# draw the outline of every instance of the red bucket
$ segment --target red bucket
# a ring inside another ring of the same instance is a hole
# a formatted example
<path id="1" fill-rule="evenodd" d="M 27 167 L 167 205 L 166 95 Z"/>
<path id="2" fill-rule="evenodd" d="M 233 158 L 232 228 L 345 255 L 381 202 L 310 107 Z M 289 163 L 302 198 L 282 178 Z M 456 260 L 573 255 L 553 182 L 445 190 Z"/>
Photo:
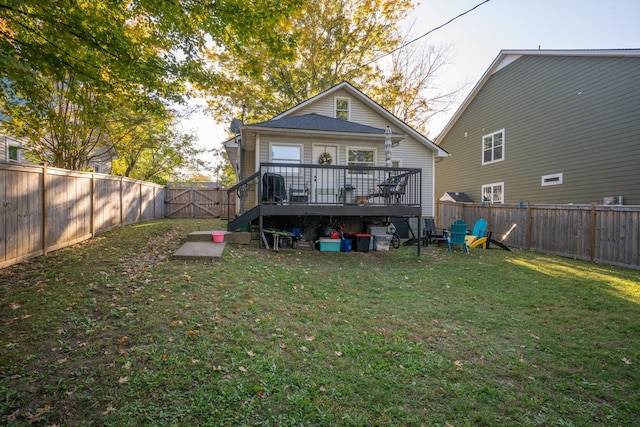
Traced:
<path id="1" fill-rule="evenodd" d="M 212 234 L 213 238 L 213 242 L 216 243 L 223 243 L 224 241 L 224 233 L 222 232 L 215 232 Z"/>

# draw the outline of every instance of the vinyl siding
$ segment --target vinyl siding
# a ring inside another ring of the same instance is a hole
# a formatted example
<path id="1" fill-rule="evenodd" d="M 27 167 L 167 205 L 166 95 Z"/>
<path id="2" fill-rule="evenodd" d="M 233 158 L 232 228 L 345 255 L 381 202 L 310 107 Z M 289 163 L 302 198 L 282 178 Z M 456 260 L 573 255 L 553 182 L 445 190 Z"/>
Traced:
<path id="1" fill-rule="evenodd" d="M 260 162 L 269 162 L 269 143 L 294 143 L 303 145 L 303 163 L 316 163 L 311 157 L 313 144 L 329 144 L 338 146 L 338 157 L 334 164 L 345 165 L 347 156 L 346 150 L 347 146 L 370 147 L 377 149 L 376 166 L 385 166 L 384 140 L 378 136 L 369 141 L 363 140 L 352 141 L 345 138 L 338 138 L 334 136 L 326 138 L 321 136 L 301 139 L 290 137 L 270 136 L 262 135 L 256 148 L 260 151 L 258 157 Z M 392 157 L 399 160 L 402 167 L 417 168 L 422 168 L 422 184 L 423 216 L 434 216 L 434 153 L 415 139 L 408 137 L 401 141 L 399 145 L 394 147 Z M 324 97 L 297 111 L 294 115 L 301 115 L 315 113 L 333 117 L 335 98 L 350 98 L 350 121 L 383 129 L 390 124 L 387 119 L 373 110 L 365 103 L 345 91 L 339 91 L 330 96 Z M 401 130 L 391 126 L 391 130 L 395 132 L 402 132 Z"/>
<path id="2" fill-rule="evenodd" d="M 521 200 L 533 203 L 602 203 L 605 196 L 624 196 L 625 204 L 640 204 L 640 93 L 640 58 L 536 56 L 524 56 L 491 76 L 440 144 L 453 155 L 437 165 L 436 193 L 439 198 L 446 191 L 461 191 L 480 202 L 482 184 L 505 182 L 505 203 L 516 203 Z M 505 161 L 482 166 L 482 136 L 505 128 Z M 541 186 L 541 176 L 563 173 L 563 185 Z"/>

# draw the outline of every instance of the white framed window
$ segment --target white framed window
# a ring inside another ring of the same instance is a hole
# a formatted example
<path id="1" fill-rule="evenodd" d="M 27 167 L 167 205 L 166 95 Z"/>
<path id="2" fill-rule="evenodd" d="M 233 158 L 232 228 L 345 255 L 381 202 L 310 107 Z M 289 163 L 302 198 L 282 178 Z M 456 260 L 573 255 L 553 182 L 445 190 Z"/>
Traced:
<path id="1" fill-rule="evenodd" d="M 376 149 L 372 148 L 348 147 L 347 150 L 347 162 L 348 166 L 375 166 L 376 156 Z"/>
<path id="2" fill-rule="evenodd" d="M 302 145 L 290 144 L 272 143 L 270 146 L 270 162 L 275 163 L 298 164 L 302 164 L 303 152 Z M 279 173 L 298 173 L 299 169 L 298 167 L 293 168 L 289 167 L 285 169 L 280 167 L 272 172 Z"/>
<path id="3" fill-rule="evenodd" d="M 544 186 L 559 185 L 563 184 L 563 174 L 561 173 L 557 173 L 555 174 L 545 175 L 541 177 L 541 186 Z"/>
<path id="4" fill-rule="evenodd" d="M 91 166 L 92 171 L 96 173 L 101 173 L 102 171 L 102 164 L 101 164 L 97 162 L 93 162 Z"/>
<path id="5" fill-rule="evenodd" d="M 335 97 L 335 118 L 343 120 L 350 120 L 350 98 L 345 98 Z"/>
<path id="6" fill-rule="evenodd" d="M 504 181 L 499 183 L 495 183 L 482 185 L 482 201 L 490 203 L 504 203 Z"/>
<path id="7" fill-rule="evenodd" d="M 286 144 L 279 144 L 273 143 L 270 147 L 270 162 L 277 163 L 283 163 L 298 164 L 302 163 L 302 145 Z"/>
<path id="8" fill-rule="evenodd" d="M 22 163 L 22 144 L 14 139 L 9 137 L 5 137 L 5 141 L 7 146 L 6 158 L 8 162 L 18 163 Z"/>
<path id="9" fill-rule="evenodd" d="M 504 160 L 505 156 L 505 129 L 498 130 L 500 131 L 485 135 L 482 138 L 482 164 L 488 164 Z"/>
<path id="10" fill-rule="evenodd" d="M 21 146 L 17 145 L 13 145 L 11 144 L 7 146 L 7 151 L 6 155 L 7 161 L 11 162 L 20 163 L 22 162 L 22 150 Z"/>

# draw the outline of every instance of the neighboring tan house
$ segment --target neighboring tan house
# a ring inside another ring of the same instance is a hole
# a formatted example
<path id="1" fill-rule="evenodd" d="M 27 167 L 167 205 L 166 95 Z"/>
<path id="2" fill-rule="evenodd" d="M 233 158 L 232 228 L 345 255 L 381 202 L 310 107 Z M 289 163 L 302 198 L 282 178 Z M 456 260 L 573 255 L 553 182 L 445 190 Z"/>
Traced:
<path id="1" fill-rule="evenodd" d="M 618 50 L 503 50 L 496 58 L 436 140 L 439 146 L 451 153 L 451 157 L 436 164 L 436 194 L 439 198 L 448 192 L 464 193 L 477 202 L 483 201 L 493 203 L 579 204 L 595 202 L 599 204 L 640 204 L 640 49 Z"/>
<path id="2" fill-rule="evenodd" d="M 225 147 L 240 182 L 230 194 L 237 199 L 240 216 L 229 224 L 229 229 L 234 230 L 249 223 L 276 226 L 286 223 L 300 226 L 311 217 L 324 221 L 339 220 L 357 228 L 359 223 L 394 217 L 411 218 L 430 217 L 434 215 L 434 185 L 435 159 L 448 156 L 447 152 L 399 119 L 347 82 L 343 82 L 298 105 L 266 122 L 237 126 L 238 137 L 225 142 Z"/>

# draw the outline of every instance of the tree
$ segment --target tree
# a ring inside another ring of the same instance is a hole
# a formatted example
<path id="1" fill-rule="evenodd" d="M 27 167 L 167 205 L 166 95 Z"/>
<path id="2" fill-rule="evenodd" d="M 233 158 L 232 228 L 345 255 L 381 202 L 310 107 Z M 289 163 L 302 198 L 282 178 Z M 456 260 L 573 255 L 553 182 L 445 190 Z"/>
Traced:
<path id="1" fill-rule="evenodd" d="M 211 59 L 230 77 L 223 91 L 212 94 L 210 106 L 219 121 L 229 122 L 237 112 L 239 106 L 245 104 L 248 109 L 250 119 L 257 121 L 269 118 L 346 79 L 357 85 L 364 85 L 373 80 L 380 71 L 374 61 L 377 55 L 390 50 L 399 44 L 400 38 L 397 33 L 399 23 L 413 6 L 411 0 L 308 0 L 302 12 L 292 17 L 293 21 L 290 31 L 290 38 L 295 40 L 295 55 L 291 57 L 272 56 L 265 50 L 246 51 L 242 56 L 222 49 L 212 52 Z M 241 72 L 251 68 L 248 64 L 261 64 L 260 72 L 252 74 Z"/>
<path id="2" fill-rule="evenodd" d="M 407 44 L 408 36 L 401 43 L 403 47 L 392 53 L 389 66 L 384 69 L 378 76 L 374 84 L 369 84 L 367 94 L 396 116 L 420 132 L 426 134 L 426 126 L 434 116 L 447 110 L 454 102 L 458 89 L 442 92 L 437 87 L 435 82 L 441 69 L 449 63 L 446 47 L 437 47 L 429 45 Z"/>
<path id="3" fill-rule="evenodd" d="M 290 41 L 286 38 L 287 18 L 303 0 L 254 0 L 249 3 L 243 0 L 177 0 L 173 1 L 137 0 L 128 2 L 65 0 L 46 2 L 38 0 L 4 0 L 0 5 L 0 111 L 10 119 L 2 122 L 2 127 L 16 136 L 27 136 L 36 156 L 50 158 L 57 167 L 82 168 L 96 148 L 115 146 L 126 133 L 112 134 L 108 119 L 127 110 L 135 117 L 154 115 L 164 118 L 167 101 L 180 102 L 193 94 L 193 88 L 214 87 L 227 77 L 206 62 L 205 52 L 213 45 L 238 54 L 248 49 L 259 49 L 273 56 L 280 52 L 287 57 Z M 152 163 L 160 166 L 159 156 L 154 154 Z M 251 73 L 254 66 L 248 63 L 246 72 Z M 162 159 L 173 157 L 163 152 Z"/>
<path id="4" fill-rule="evenodd" d="M 205 166 L 201 157 L 202 151 L 195 143 L 197 138 L 193 135 L 181 132 L 174 117 L 169 115 L 163 121 L 154 116 L 136 117 L 119 125 L 128 128 L 129 132 L 122 139 L 118 145 L 118 158 L 114 161 L 113 168 L 114 174 L 157 183 L 165 185 L 172 180 L 185 180 L 180 176 L 185 169 L 193 174 L 198 174 Z"/>
<path id="5" fill-rule="evenodd" d="M 400 35 L 400 23 L 414 6 L 411 0 L 338 0 L 334 1 L 310 0 L 299 14 L 293 17 L 291 36 L 295 41 L 295 56 L 291 58 L 272 57 L 261 51 L 251 52 L 239 58 L 231 52 L 218 50 L 212 57 L 226 73 L 235 77 L 225 83 L 224 91 L 213 94 L 209 105 L 219 121 L 228 122 L 237 114 L 239 105 L 247 105 L 249 119 L 255 121 L 265 120 L 284 111 L 343 80 L 348 80 L 357 87 L 366 88 L 367 95 L 423 133 L 429 119 L 449 106 L 453 100 L 453 93 L 441 93 L 434 88 L 434 80 L 438 70 L 447 64 L 446 49 L 427 48 L 411 45 L 400 49 L 407 38 Z M 261 73 L 254 75 L 234 72 L 238 65 L 246 62 L 264 64 Z M 392 57 L 379 60 L 389 52 L 394 52 Z"/>
<path id="6" fill-rule="evenodd" d="M 34 141 L 29 146 L 30 157 L 35 161 L 48 163 L 56 167 L 78 170 L 87 169 L 92 161 L 108 152 L 114 150 L 119 136 L 110 132 L 110 122 L 117 119 L 118 112 L 122 110 L 111 95 L 95 93 L 90 84 L 79 82 L 76 75 L 69 75 L 65 80 L 47 80 L 31 89 L 31 96 L 18 102 L 10 102 L 3 105 L 0 112 L 12 119 L 3 123 L 12 134 Z"/>

